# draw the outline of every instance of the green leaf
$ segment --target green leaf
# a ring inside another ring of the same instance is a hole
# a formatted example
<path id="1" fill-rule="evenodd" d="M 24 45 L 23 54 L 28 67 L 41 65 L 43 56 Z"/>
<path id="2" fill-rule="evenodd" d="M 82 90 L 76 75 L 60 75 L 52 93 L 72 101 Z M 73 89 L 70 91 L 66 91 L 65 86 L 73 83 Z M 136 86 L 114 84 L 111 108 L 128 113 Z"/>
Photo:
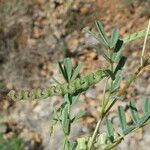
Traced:
<path id="1" fill-rule="evenodd" d="M 103 57 L 104 59 L 110 63 L 112 63 L 111 59 L 101 50 L 96 46 L 93 46 L 93 47 L 97 52 L 97 53 Z"/>
<path id="2" fill-rule="evenodd" d="M 68 135 L 69 135 L 70 129 L 70 123 L 68 111 L 68 106 L 66 105 L 62 111 L 62 123 L 64 131 L 65 134 Z"/>
<path id="3" fill-rule="evenodd" d="M 68 78 L 67 75 L 60 62 L 58 63 L 60 72 L 65 80 L 67 82 L 68 82 Z"/>
<path id="4" fill-rule="evenodd" d="M 122 56 L 117 65 L 115 69 L 114 74 L 117 74 L 119 70 L 122 70 L 126 62 L 127 58 L 123 56 Z"/>
<path id="5" fill-rule="evenodd" d="M 114 140 L 114 131 L 111 121 L 108 119 L 106 119 L 107 130 L 108 136 L 111 142 L 115 141 Z"/>
<path id="6" fill-rule="evenodd" d="M 79 98 L 80 94 L 80 93 L 72 96 L 72 104 L 75 104 Z"/>
<path id="7" fill-rule="evenodd" d="M 75 150 L 77 145 L 77 142 L 69 142 L 69 149 L 67 150 Z"/>
<path id="8" fill-rule="evenodd" d="M 66 104 L 71 104 L 69 97 L 69 94 L 65 94 L 64 97 L 64 102 L 68 103 Z"/>
<path id="9" fill-rule="evenodd" d="M 51 79 L 58 84 L 61 85 L 61 83 L 53 76 L 52 75 Z"/>
<path id="10" fill-rule="evenodd" d="M 120 125 L 123 131 L 127 128 L 127 124 L 125 116 L 125 114 L 123 106 L 119 106 L 118 108 L 118 112 L 119 116 Z"/>
<path id="11" fill-rule="evenodd" d="M 139 128 L 140 127 L 150 119 L 150 113 L 147 113 L 147 114 L 140 118 L 139 124 Z"/>
<path id="12" fill-rule="evenodd" d="M 73 121 L 71 122 L 76 121 L 85 116 L 87 112 L 86 111 L 82 111 L 78 113 L 72 120 Z"/>
<path id="13" fill-rule="evenodd" d="M 137 112 L 138 112 L 136 107 L 135 107 L 134 103 L 130 101 L 129 106 L 131 113 L 132 120 L 133 120 L 135 124 L 139 124 L 140 119 Z"/>
<path id="14" fill-rule="evenodd" d="M 121 71 L 119 70 L 116 75 L 113 85 L 112 92 L 113 93 L 118 89 L 122 80 L 122 78 Z"/>
<path id="15" fill-rule="evenodd" d="M 115 48 L 117 42 L 119 38 L 119 29 L 117 28 L 115 28 L 112 34 L 111 39 L 110 47 L 113 48 Z"/>
<path id="16" fill-rule="evenodd" d="M 84 31 L 91 35 L 92 36 L 96 39 L 98 40 L 96 41 L 103 42 L 101 40 L 97 35 L 86 28 L 84 28 Z"/>
<path id="17" fill-rule="evenodd" d="M 71 78 L 71 80 L 75 80 L 79 74 L 82 66 L 82 63 L 78 64 L 78 65 L 73 72 L 73 74 Z"/>
<path id="18" fill-rule="evenodd" d="M 115 75 L 114 74 L 111 70 L 107 69 L 103 71 L 105 72 L 105 74 L 111 77 L 112 80 L 115 80 Z"/>
<path id="19" fill-rule="evenodd" d="M 103 42 L 105 47 L 108 48 L 109 48 L 109 43 L 107 37 L 106 37 L 104 29 L 100 21 L 95 21 L 96 26 L 99 32 L 100 37 Z"/>
<path id="20" fill-rule="evenodd" d="M 147 114 L 149 112 L 150 114 L 150 98 L 146 98 L 144 102 L 144 114 Z"/>
<path id="21" fill-rule="evenodd" d="M 69 58 L 65 58 L 64 60 L 64 64 L 67 74 L 69 80 L 70 80 L 72 73 L 72 66 L 71 59 Z"/>
<path id="22" fill-rule="evenodd" d="M 115 47 L 112 58 L 113 61 L 116 62 L 120 60 L 122 56 L 122 48 L 121 50 L 123 43 L 123 41 L 122 40 L 118 40 L 115 46 Z"/>

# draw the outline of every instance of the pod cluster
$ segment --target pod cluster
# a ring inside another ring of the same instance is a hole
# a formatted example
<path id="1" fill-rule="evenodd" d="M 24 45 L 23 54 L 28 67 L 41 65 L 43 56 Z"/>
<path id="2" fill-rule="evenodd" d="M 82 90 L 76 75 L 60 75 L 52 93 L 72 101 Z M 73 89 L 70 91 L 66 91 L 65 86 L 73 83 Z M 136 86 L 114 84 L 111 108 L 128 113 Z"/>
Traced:
<path id="1" fill-rule="evenodd" d="M 14 100 L 24 100 L 31 99 L 29 100 L 38 99 L 43 99 L 47 98 L 51 96 L 59 96 L 64 95 L 68 93 L 69 94 L 74 94 L 78 92 L 84 91 L 86 89 L 90 87 L 90 86 L 95 84 L 101 80 L 106 76 L 103 70 L 99 70 L 94 73 L 91 73 L 85 76 L 80 77 L 82 78 L 77 78 L 77 79 L 72 81 L 69 83 L 65 83 L 61 85 L 54 86 L 43 89 L 34 89 L 30 91 L 25 90 L 17 91 L 11 90 L 8 94 L 9 97 Z"/>

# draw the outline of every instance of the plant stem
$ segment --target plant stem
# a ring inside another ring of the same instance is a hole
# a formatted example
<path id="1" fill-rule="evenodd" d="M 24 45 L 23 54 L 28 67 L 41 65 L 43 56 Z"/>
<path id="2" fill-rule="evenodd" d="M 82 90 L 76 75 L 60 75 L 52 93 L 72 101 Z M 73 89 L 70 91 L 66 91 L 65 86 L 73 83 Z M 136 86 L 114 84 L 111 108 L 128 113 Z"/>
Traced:
<path id="1" fill-rule="evenodd" d="M 146 46 L 146 44 L 147 40 L 150 27 L 150 19 L 149 21 L 146 33 L 143 46 L 142 50 L 141 59 L 141 66 L 143 66 L 144 60 L 144 54 Z"/>
<path id="2" fill-rule="evenodd" d="M 111 49 L 110 48 L 109 53 L 111 62 L 110 65 L 110 69 L 113 74 L 114 71 L 114 64 L 112 60 L 113 52 L 115 50 Z M 111 96 L 111 92 L 113 87 L 113 80 L 110 78 L 111 81 L 110 86 L 109 94 L 107 98 L 105 103 L 104 108 L 105 109 L 109 101 Z"/>
<path id="3" fill-rule="evenodd" d="M 104 114 L 105 107 L 106 107 L 108 103 L 111 96 L 111 92 L 113 87 L 113 81 L 111 78 L 111 83 L 108 98 L 107 96 L 107 100 L 105 97 L 107 84 L 108 84 L 108 79 L 107 79 L 104 87 L 103 98 L 102 105 L 102 109 L 100 117 L 101 117 L 97 123 L 95 128 L 94 132 L 90 141 L 89 150 L 91 150 L 92 146 L 98 132 L 98 130 L 103 120 L 105 115 Z M 113 50 L 109 49 L 108 50 L 110 58 L 111 61 L 112 59 Z M 114 68 L 113 67 L 113 60 L 110 64 L 110 69 L 113 73 Z"/>
<path id="4" fill-rule="evenodd" d="M 106 81 L 104 85 L 103 95 L 102 104 L 102 109 L 100 117 L 101 115 L 102 117 L 102 114 L 105 108 L 105 104 L 106 94 L 106 89 L 108 82 L 108 78 L 106 78 Z"/>
<path id="5" fill-rule="evenodd" d="M 68 136 L 65 135 L 64 145 L 63 146 L 63 150 L 68 150 L 68 146 L 67 148 L 66 145 L 68 142 Z"/>
<path id="6" fill-rule="evenodd" d="M 93 134 L 91 140 L 89 140 L 90 142 L 88 148 L 88 150 L 91 150 L 92 146 L 98 131 L 100 124 L 101 126 L 102 120 L 101 118 L 97 123 Z"/>

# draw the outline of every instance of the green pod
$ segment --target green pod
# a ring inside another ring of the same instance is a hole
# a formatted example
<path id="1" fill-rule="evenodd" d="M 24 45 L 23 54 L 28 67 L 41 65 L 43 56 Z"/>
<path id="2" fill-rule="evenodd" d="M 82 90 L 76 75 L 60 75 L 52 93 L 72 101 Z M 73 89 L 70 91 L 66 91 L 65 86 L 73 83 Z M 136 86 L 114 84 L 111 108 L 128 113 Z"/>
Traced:
<path id="1" fill-rule="evenodd" d="M 29 100 L 29 91 L 27 91 L 23 90 L 22 95 L 23 99 L 27 100 L 28 98 Z"/>
<path id="2" fill-rule="evenodd" d="M 45 98 L 49 97 L 49 93 L 48 89 L 43 89 L 41 93 L 41 98 L 45 99 Z"/>
<path id="3" fill-rule="evenodd" d="M 89 87 L 90 86 L 95 84 L 105 77 L 106 76 L 104 72 L 101 70 L 99 70 L 95 73 L 90 73 L 89 75 L 78 78 L 74 80 L 69 83 L 65 83 L 61 85 L 54 86 L 44 89 L 45 90 L 35 89 L 31 90 L 31 92 L 27 91 L 21 91 L 17 92 L 13 91 L 9 92 L 8 96 L 14 100 L 29 99 L 42 99 L 46 98 L 50 96 L 59 96 L 64 95 L 68 93 L 69 94 L 74 94 L 74 93 L 83 91 Z"/>

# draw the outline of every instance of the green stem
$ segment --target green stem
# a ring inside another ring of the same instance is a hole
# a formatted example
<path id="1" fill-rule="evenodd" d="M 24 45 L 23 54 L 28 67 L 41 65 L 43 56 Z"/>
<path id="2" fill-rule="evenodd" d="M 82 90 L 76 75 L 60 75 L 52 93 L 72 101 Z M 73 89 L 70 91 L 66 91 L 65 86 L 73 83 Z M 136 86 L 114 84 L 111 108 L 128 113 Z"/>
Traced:
<path id="1" fill-rule="evenodd" d="M 108 97 L 109 98 L 105 99 L 106 89 L 107 85 L 107 81 L 106 79 L 106 84 L 104 88 L 103 100 L 102 105 L 102 109 L 100 117 L 101 119 L 98 121 L 96 126 L 94 132 L 90 141 L 89 150 L 91 150 L 92 146 L 98 132 L 98 130 L 103 120 L 105 115 L 104 114 L 105 107 L 106 107 L 108 103 L 111 96 L 111 92 L 113 87 L 113 81 L 111 78 L 111 83 Z M 113 50 L 108 50 L 110 57 L 111 61 L 112 59 Z M 111 64 L 110 62 L 110 68 L 113 73 L 114 68 L 113 67 L 113 60 Z"/>
<path id="2" fill-rule="evenodd" d="M 100 124 L 101 126 L 102 120 L 101 118 L 97 123 L 93 134 L 92 137 L 89 141 L 89 143 L 88 150 L 91 150 L 92 148 L 92 146 L 96 136 L 99 129 Z"/>
<path id="3" fill-rule="evenodd" d="M 68 146 L 67 148 L 66 145 L 68 142 L 68 136 L 65 135 L 64 143 L 63 148 L 63 150 L 68 150 Z"/>
<path id="4" fill-rule="evenodd" d="M 105 109 L 110 99 L 113 86 L 113 81 L 110 77 L 111 82 L 110 85 L 109 94 L 105 102 L 104 109 Z M 111 49 L 109 51 L 110 58 L 112 62 L 111 64 L 110 62 L 110 69 L 112 72 L 113 74 L 114 70 L 114 64 L 112 60 L 113 52 L 115 50 Z"/>
<path id="5" fill-rule="evenodd" d="M 143 45 L 141 57 L 141 66 L 143 66 L 144 62 L 144 54 L 146 46 L 146 42 L 147 42 L 148 35 L 150 28 L 150 19 L 149 21 L 146 33 Z"/>

